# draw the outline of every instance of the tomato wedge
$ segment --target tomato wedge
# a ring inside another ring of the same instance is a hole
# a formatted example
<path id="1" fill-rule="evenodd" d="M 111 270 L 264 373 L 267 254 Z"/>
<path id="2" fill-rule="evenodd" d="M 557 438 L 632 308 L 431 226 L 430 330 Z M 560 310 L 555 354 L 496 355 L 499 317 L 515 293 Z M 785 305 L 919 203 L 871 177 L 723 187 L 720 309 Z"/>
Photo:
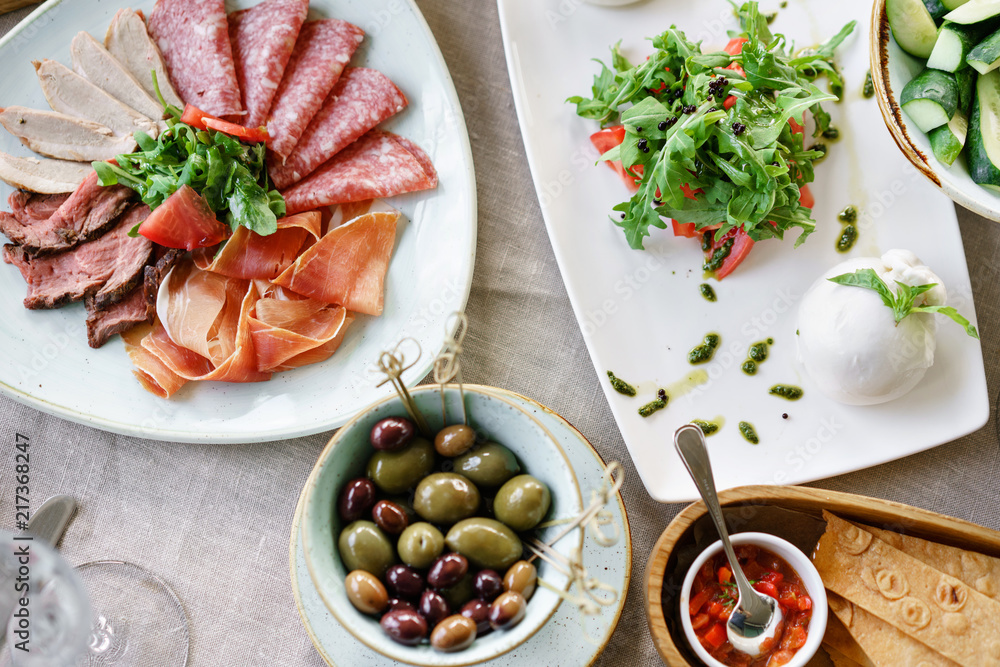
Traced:
<path id="1" fill-rule="evenodd" d="M 724 245 L 731 238 L 733 243 L 728 256 L 724 259 L 721 265 L 715 272 L 715 278 L 720 281 L 733 272 L 751 251 L 755 243 L 746 233 L 741 226 L 714 240 L 712 245 L 706 253 L 706 258 L 710 259 L 716 250 Z"/>
<path id="2" fill-rule="evenodd" d="M 189 250 L 216 245 L 226 237 L 226 227 L 219 221 L 205 199 L 190 186 L 183 185 L 171 195 L 140 224 L 138 233 L 155 243 L 165 247 Z"/>
<path id="3" fill-rule="evenodd" d="M 266 127 L 250 128 L 227 121 L 209 114 L 190 104 L 186 104 L 180 121 L 202 130 L 212 129 L 237 138 L 248 143 L 262 143 L 267 141 L 269 137 Z"/>
<path id="4" fill-rule="evenodd" d="M 602 155 L 616 146 L 620 145 L 624 141 L 625 131 L 625 127 L 620 125 L 607 128 L 599 131 L 591 135 L 590 140 L 594 146 Z M 636 192 L 639 186 L 636 178 L 626 172 L 622 165 L 620 160 L 616 161 L 605 162 L 613 171 L 619 175 L 631 192 Z M 641 170 L 639 173 L 641 178 Z"/>
<path id="5" fill-rule="evenodd" d="M 800 204 L 804 207 L 812 209 L 815 204 L 815 200 L 807 184 L 803 184 L 800 188 Z"/>

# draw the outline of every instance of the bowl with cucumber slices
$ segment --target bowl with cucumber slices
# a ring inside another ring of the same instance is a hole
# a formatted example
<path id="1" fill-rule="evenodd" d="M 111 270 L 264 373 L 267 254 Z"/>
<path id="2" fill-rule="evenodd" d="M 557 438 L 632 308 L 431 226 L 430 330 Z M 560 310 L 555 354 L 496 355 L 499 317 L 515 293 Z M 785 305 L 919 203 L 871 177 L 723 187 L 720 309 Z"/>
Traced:
<path id="1" fill-rule="evenodd" d="M 870 49 L 873 87 L 883 118 L 897 145 L 914 166 L 957 203 L 989 219 L 1000 221 L 1000 0 L 876 0 L 873 11 Z"/>

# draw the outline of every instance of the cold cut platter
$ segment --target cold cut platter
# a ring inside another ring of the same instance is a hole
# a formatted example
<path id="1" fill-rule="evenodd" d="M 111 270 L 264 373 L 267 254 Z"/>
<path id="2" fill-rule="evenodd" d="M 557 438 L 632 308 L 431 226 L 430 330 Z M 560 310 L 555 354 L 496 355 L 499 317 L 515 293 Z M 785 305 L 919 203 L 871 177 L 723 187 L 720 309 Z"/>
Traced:
<path id="1" fill-rule="evenodd" d="M 471 280 L 476 234 L 475 186 L 469 143 L 454 87 L 433 37 L 415 4 L 276 0 L 238 2 L 163 0 L 131 3 L 47 2 L 1 40 L 3 98 L 0 102 L 0 229 L 7 238 L 1 269 L 0 392 L 47 412 L 103 429 L 157 439 L 212 442 L 265 441 L 328 430 L 385 392 L 369 369 L 380 352 L 407 335 L 418 340 L 425 357 L 403 376 L 411 384 L 424 375 L 444 335 L 447 314 L 464 306 Z"/>

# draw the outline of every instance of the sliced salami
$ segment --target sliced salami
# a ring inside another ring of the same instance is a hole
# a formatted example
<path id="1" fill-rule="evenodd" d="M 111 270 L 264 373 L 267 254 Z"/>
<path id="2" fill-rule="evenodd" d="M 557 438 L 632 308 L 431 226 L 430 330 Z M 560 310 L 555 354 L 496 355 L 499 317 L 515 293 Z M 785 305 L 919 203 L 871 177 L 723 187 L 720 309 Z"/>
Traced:
<path id="1" fill-rule="evenodd" d="M 167 66 L 171 81 L 184 102 L 191 104 L 212 115 L 229 116 L 244 113 L 233 59 L 224 0 L 158 0 L 148 18 L 148 31 L 156 42 Z"/>
<path id="2" fill-rule="evenodd" d="M 267 0 L 251 8 L 229 14 L 229 34 L 236 73 L 242 96 L 241 101 L 247 115 L 237 120 L 248 127 L 257 127 L 264 124 L 273 99 L 282 78 L 308 11 L 309 0 Z"/>
<path id="3" fill-rule="evenodd" d="M 373 129 L 340 153 L 308 177 L 290 188 L 282 191 L 289 215 L 331 205 L 387 197 L 410 192 L 435 188 L 437 184 L 437 176 L 427 155 L 412 143 L 388 132 Z"/>
<path id="4" fill-rule="evenodd" d="M 302 27 L 291 58 L 288 63 L 281 83 L 274 97 L 268 119 L 269 148 L 283 158 L 289 155 L 335 85 L 352 56 L 364 38 L 364 30 L 337 18 L 306 22 Z"/>
<path id="5" fill-rule="evenodd" d="M 370 68 L 347 68 L 321 109 L 315 116 L 295 148 L 285 161 L 272 154 L 269 160 L 269 173 L 277 188 L 285 188 L 303 179 L 324 163 L 377 125 L 405 108 L 407 104 L 406 96 L 383 74 Z"/>

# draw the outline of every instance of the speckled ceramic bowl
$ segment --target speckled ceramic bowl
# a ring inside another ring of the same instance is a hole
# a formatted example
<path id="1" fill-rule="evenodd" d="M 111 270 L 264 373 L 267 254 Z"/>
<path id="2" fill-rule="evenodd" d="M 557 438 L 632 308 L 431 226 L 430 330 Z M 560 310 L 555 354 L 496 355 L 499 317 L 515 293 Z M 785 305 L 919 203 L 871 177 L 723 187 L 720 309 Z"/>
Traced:
<path id="1" fill-rule="evenodd" d="M 873 86 L 882 117 L 893 139 L 905 157 L 929 180 L 956 203 L 982 216 L 1000 222 L 1000 193 L 985 188 L 972 181 L 963 153 L 950 167 L 940 162 L 932 154 L 928 137 L 914 124 L 900 108 L 898 99 L 905 85 L 925 67 L 922 61 L 904 52 L 892 37 L 885 8 L 886 0 L 875 0 L 871 20 L 869 45 Z"/>
<path id="2" fill-rule="evenodd" d="M 407 416 L 399 397 L 391 397 L 370 405 L 336 433 L 320 456 L 306 484 L 303 501 L 302 540 L 310 577 L 329 611 L 354 637 L 377 652 L 400 662 L 429 667 L 457 667 L 487 661 L 520 645 L 541 628 L 557 609 L 561 598 L 552 591 L 539 587 L 528 604 L 525 619 L 512 630 L 491 633 L 476 640 L 469 649 L 455 653 L 440 653 L 426 644 L 410 648 L 394 642 L 382 631 L 377 618 L 359 613 L 347 599 L 343 584 L 347 573 L 334 545 L 343 525 L 335 510 L 337 494 L 347 481 L 365 474 L 366 462 L 373 452 L 368 439 L 370 430 L 377 421 L 388 416 Z M 548 520 L 575 517 L 583 509 L 579 484 L 565 453 L 549 432 L 527 412 L 502 397 L 466 387 L 465 402 L 471 425 L 490 439 L 510 448 L 520 461 L 523 470 L 546 483 L 551 490 L 552 504 Z M 423 386 L 410 391 L 433 431 L 443 428 L 441 393 L 438 386 Z M 449 424 L 461 421 L 461 405 L 458 387 L 449 386 L 444 392 Z M 538 563 L 539 576 L 558 589 L 568 586 L 568 579 L 546 563 Z M 568 555 L 582 544 L 579 530 L 554 545 L 561 554 Z M 560 528 L 552 527 L 538 532 L 543 541 L 553 536 Z"/>

